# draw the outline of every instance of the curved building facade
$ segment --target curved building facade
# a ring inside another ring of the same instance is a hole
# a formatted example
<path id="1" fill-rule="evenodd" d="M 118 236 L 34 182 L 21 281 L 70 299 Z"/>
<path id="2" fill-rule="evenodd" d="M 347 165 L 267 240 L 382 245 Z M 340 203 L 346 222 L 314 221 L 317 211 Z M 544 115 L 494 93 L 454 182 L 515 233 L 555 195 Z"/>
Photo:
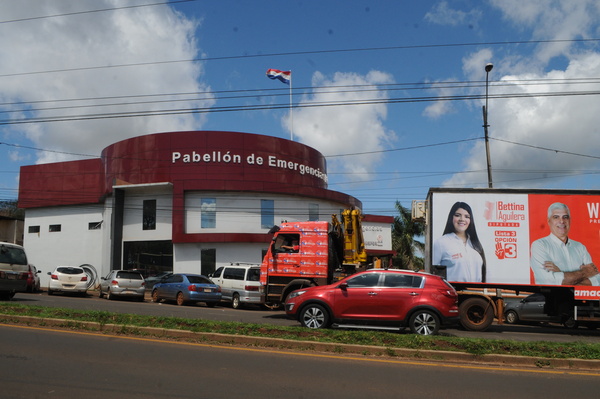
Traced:
<path id="1" fill-rule="evenodd" d="M 268 232 L 271 227 L 284 221 L 329 220 L 331 215 L 349 207 L 362 207 L 361 202 L 352 196 L 329 190 L 325 157 L 313 148 L 285 139 L 249 133 L 213 131 L 189 131 L 145 135 L 120 141 L 105 148 L 99 158 L 21 167 L 18 206 L 26 209 L 24 244 L 31 262 L 46 273 L 58 265 L 92 264 L 102 276 L 114 269 L 139 269 L 149 274 L 165 270 L 208 274 L 221 265 L 238 262 L 259 263 L 271 239 Z M 376 224 L 386 225 L 391 219 L 373 218 Z"/>

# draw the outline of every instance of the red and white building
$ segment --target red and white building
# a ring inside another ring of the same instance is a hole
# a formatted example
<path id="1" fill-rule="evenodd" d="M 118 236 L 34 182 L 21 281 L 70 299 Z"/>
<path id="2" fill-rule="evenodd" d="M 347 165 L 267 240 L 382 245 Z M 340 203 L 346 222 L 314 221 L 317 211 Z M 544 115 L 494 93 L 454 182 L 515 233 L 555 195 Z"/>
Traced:
<path id="1" fill-rule="evenodd" d="M 141 269 L 153 274 L 163 270 L 209 274 L 218 266 L 235 262 L 260 263 L 271 239 L 269 228 L 284 221 L 328 220 L 343 209 L 363 206 L 358 199 L 343 193 L 329 190 L 325 157 L 313 148 L 286 139 L 247 133 L 215 131 L 187 131 L 145 135 L 114 143 L 103 150 L 100 158 L 26 166 L 20 171 L 19 206 L 25 209 L 24 245 L 31 262 L 46 273 L 58 265 L 92 264 L 102 277 L 114 269 Z M 364 221 L 367 248 L 373 256 L 390 254 L 392 217 L 367 215 Z"/>

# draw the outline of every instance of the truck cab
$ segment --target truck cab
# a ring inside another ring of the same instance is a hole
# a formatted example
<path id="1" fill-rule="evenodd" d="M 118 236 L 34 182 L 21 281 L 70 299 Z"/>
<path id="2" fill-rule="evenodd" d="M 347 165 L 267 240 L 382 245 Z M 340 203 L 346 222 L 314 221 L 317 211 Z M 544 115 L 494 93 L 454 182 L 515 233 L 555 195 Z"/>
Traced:
<path id="1" fill-rule="evenodd" d="M 274 304 L 283 303 L 289 292 L 307 286 L 327 284 L 332 279 L 333 273 L 337 266 L 334 262 L 330 262 L 329 253 L 332 245 L 330 237 L 331 223 L 322 221 L 306 222 L 284 223 L 271 230 L 274 236 L 261 265 L 261 282 L 265 288 L 266 302 Z"/>

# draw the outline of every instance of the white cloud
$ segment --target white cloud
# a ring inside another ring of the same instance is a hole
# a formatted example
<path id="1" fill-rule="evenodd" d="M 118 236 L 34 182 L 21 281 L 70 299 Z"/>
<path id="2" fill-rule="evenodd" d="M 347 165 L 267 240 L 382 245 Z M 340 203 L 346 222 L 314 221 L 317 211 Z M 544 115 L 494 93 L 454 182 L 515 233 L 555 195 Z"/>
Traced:
<path id="1" fill-rule="evenodd" d="M 489 89 L 495 93 L 533 95 L 529 97 L 490 99 L 489 112 L 491 158 L 494 186 L 546 186 L 559 183 L 561 176 L 580 174 L 585 170 L 597 168 L 598 160 L 594 158 L 600 151 L 600 115 L 597 111 L 597 95 L 576 95 L 542 96 L 538 94 L 564 93 L 600 90 L 600 84 L 574 84 L 574 80 L 600 77 L 600 54 L 591 52 L 573 57 L 565 71 L 555 70 L 542 74 L 505 75 L 502 79 L 502 86 Z M 480 142 L 471 151 L 465 162 L 465 170 L 486 170 L 484 143 Z M 482 173 L 477 176 L 459 174 L 447 181 L 446 185 L 468 186 L 486 180 Z M 521 83 L 537 81 L 538 84 L 529 85 Z M 552 180 L 543 180 L 553 176 L 557 177 Z"/>
<path id="2" fill-rule="evenodd" d="M 9 151 L 9 157 L 11 161 L 20 161 L 29 159 L 29 157 L 30 156 L 21 154 L 19 151 Z"/>
<path id="3" fill-rule="evenodd" d="M 463 59 L 463 73 L 472 80 L 485 80 L 485 70 L 484 66 L 493 59 L 493 53 L 490 49 L 487 48 L 476 51 Z M 426 107 L 423 113 L 423 115 L 429 118 L 436 119 L 440 118 L 445 115 L 454 112 L 454 104 L 450 101 L 439 100 Z M 444 98 L 456 95 L 456 90 L 442 85 L 438 88 L 432 89 L 433 95 L 439 98 Z M 452 80 L 438 81 L 438 83 L 443 82 L 451 82 L 457 80 L 453 79 Z"/>
<path id="4" fill-rule="evenodd" d="M 387 99 L 386 92 L 378 89 L 377 85 L 393 83 L 393 79 L 389 74 L 373 70 L 366 75 L 338 72 L 329 78 L 317 71 L 312 78 L 313 91 L 302 99 L 301 105 L 316 103 L 357 102 L 363 105 L 331 106 L 322 106 L 311 108 L 299 108 L 293 111 L 293 135 L 303 143 L 316 149 L 326 155 L 363 153 L 373 151 L 379 151 L 389 147 L 390 142 L 395 139 L 395 134 L 384 126 L 387 113 L 387 105 L 383 103 L 364 104 L 372 100 L 378 101 Z M 366 154 L 361 156 L 332 157 L 328 159 L 328 171 L 342 170 L 358 174 L 350 178 L 358 180 L 369 178 L 363 173 L 372 173 L 382 154 Z M 290 119 L 286 118 L 284 123 L 289 130 Z M 344 86 L 341 88 L 333 88 L 336 86 Z"/>
<path id="5" fill-rule="evenodd" d="M 440 25 L 456 26 L 465 25 L 476 26 L 482 14 L 478 9 L 473 9 L 467 12 L 450 8 L 447 1 L 442 1 L 434 6 L 425 16 L 426 20 L 432 23 Z"/>
<path id="6" fill-rule="evenodd" d="M 501 10 L 506 20 L 522 30 L 532 30 L 532 40 L 566 40 L 584 38 L 596 38 L 600 32 L 598 22 L 600 15 L 600 2 L 596 0 L 530 0 L 526 1 L 518 0 L 491 0 L 491 4 Z M 535 56 L 540 62 L 547 62 L 554 57 L 563 55 L 568 57 L 575 43 L 566 41 L 539 44 Z"/>
<path id="7" fill-rule="evenodd" d="M 154 97 L 127 98 L 123 96 L 207 91 L 208 87 L 198 82 L 204 68 L 199 63 L 159 63 L 163 61 L 196 59 L 198 50 L 194 38 L 197 22 L 188 19 L 167 6 L 162 5 L 65 16 L 1 24 L 0 33 L 6 46 L 0 46 L 0 68 L 6 76 L 0 77 L 1 90 L 0 99 L 2 103 L 27 102 L 39 102 L 27 107 L 23 114 L 31 118 L 57 116 L 64 117 L 121 112 L 156 111 L 213 105 L 213 99 L 199 101 L 191 99 L 181 102 L 150 103 Z M 81 157 L 64 154 L 69 153 L 98 155 L 103 148 L 117 141 L 144 134 L 165 131 L 200 129 L 205 118 L 186 114 L 182 115 L 58 122 L 35 125 L 14 125 L 3 133 L 13 138 L 23 134 L 39 148 L 54 150 L 58 152 L 40 152 L 38 162 L 52 162 Z M 5 21 L 33 15 L 57 15 L 96 9 L 114 8 L 135 5 L 134 1 L 103 0 L 68 2 L 21 0 L 17 2 L 0 2 L 0 13 Z M 136 66 L 95 69 L 100 66 L 112 66 L 125 64 L 145 64 Z M 186 98 L 161 96 L 161 101 Z M 24 105 L 11 105 L 10 110 L 22 110 Z M 52 70 L 65 72 L 45 73 L 27 73 Z M 138 101 L 147 103 L 121 105 Z"/>
<path id="8" fill-rule="evenodd" d="M 568 95 L 563 93 L 600 91 L 600 85 L 589 80 L 582 84 L 574 81 L 600 77 L 600 52 L 593 51 L 588 44 L 566 41 L 557 43 L 539 43 L 532 54 L 522 52 L 520 56 L 513 52 L 504 57 L 484 49 L 470 55 L 463 60 L 463 71 L 469 80 L 481 80 L 486 76 L 482 66 L 491 61 L 495 65 L 490 85 L 490 96 L 525 95 L 518 98 L 490 98 L 488 114 L 492 169 L 494 186 L 564 187 L 564 177 L 580 176 L 578 180 L 572 180 L 570 184 L 582 184 L 586 188 L 583 177 L 587 170 L 598 169 L 598 161 L 593 157 L 600 152 L 600 115 L 597 111 L 598 95 Z M 600 18 L 600 3 L 596 1 L 492 0 L 492 4 L 504 12 L 504 18 L 524 32 L 530 32 L 532 40 L 557 40 L 596 37 Z M 481 171 L 477 173 L 457 174 L 444 183 L 451 186 L 476 186 L 487 182 L 485 148 L 482 140 L 474 146 L 463 160 L 465 171 Z M 558 69 L 553 61 L 557 56 L 566 61 L 566 66 Z"/>

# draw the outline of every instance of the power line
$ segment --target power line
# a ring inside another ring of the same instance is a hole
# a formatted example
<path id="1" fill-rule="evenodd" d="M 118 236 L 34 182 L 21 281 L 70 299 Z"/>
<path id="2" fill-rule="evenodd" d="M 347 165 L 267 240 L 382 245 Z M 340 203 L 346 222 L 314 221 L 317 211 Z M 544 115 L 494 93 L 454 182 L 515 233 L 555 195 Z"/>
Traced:
<path id="1" fill-rule="evenodd" d="M 530 148 L 564 154 L 595 159 L 600 159 L 600 156 L 596 156 L 571 152 L 555 149 L 538 146 L 531 145 L 529 144 L 519 143 L 503 139 L 490 137 L 490 139 L 497 141 Z"/>
<path id="2" fill-rule="evenodd" d="M 128 67 L 171 64 L 176 63 L 186 63 L 240 59 L 292 56 L 298 55 L 325 54 L 376 51 L 403 50 L 458 47 L 489 46 L 506 45 L 527 44 L 566 43 L 599 42 L 600 38 L 589 38 L 587 39 L 563 39 L 541 40 L 507 41 L 458 43 L 440 44 L 410 45 L 381 47 L 340 49 L 318 50 L 274 53 L 249 54 L 233 56 L 207 57 L 179 60 L 171 60 L 100 66 L 95 66 L 39 71 L 22 72 L 7 74 L 0 74 L 0 77 L 9 77 L 42 74 L 104 69 L 110 69 Z"/>
<path id="3" fill-rule="evenodd" d="M 27 21 L 60 17 L 80 15 L 82 14 L 97 13 L 118 10 L 138 8 L 145 7 L 150 7 L 159 5 L 163 5 L 196 1 L 198 0 L 174 0 L 157 3 L 153 3 L 136 5 L 110 8 L 91 10 L 75 12 L 58 14 L 42 16 L 22 18 L 18 19 L 0 21 L 0 24 L 4 24 Z"/>
<path id="4" fill-rule="evenodd" d="M 212 107 L 214 106 L 172 109 L 103 113 L 91 114 L 24 118 L 17 120 L 0 120 L 0 125 L 12 125 L 57 122 L 94 120 L 124 118 L 192 114 L 198 114 L 218 112 L 228 112 L 251 111 L 282 109 L 288 109 L 290 104 L 271 104 L 269 105 L 247 105 Z M 465 94 L 467 95 L 443 96 L 429 96 L 419 97 L 354 100 L 346 100 L 329 102 L 319 101 L 307 102 L 293 106 L 297 109 L 303 108 L 324 107 L 369 105 L 383 104 L 413 103 L 439 101 L 455 101 L 476 100 L 484 97 L 479 94 Z M 544 97 L 599 95 L 600 91 L 572 91 L 568 92 L 515 93 L 490 95 L 489 98 L 498 99 Z"/>
<path id="5" fill-rule="evenodd" d="M 232 100 L 252 98 L 256 99 L 289 96 L 288 89 L 247 89 L 245 90 L 237 90 L 171 93 L 138 95 L 94 97 L 71 99 L 64 99 L 10 102 L 0 103 L 0 106 L 12 106 L 19 105 L 26 106 L 26 108 L 0 110 L 0 113 L 14 113 L 52 111 L 67 109 L 76 109 L 115 106 L 127 106 L 166 103 L 189 102 L 215 100 Z M 433 90 L 448 89 L 470 89 L 480 87 L 484 84 L 481 80 L 456 82 L 402 83 L 375 85 L 349 85 L 314 87 L 299 87 L 293 96 L 300 96 L 305 91 L 311 91 L 315 94 L 365 93 L 374 91 L 379 93 L 397 91 Z M 520 86 L 544 85 L 555 85 L 600 84 L 600 78 L 573 78 L 571 79 L 542 79 L 520 80 L 505 80 L 491 83 L 493 87 L 514 87 L 516 83 Z M 89 104 L 31 108 L 35 105 L 74 102 L 94 102 Z M 157 98 L 143 101 L 98 103 L 102 101 L 137 98 Z M 158 97 L 166 97 L 203 96 L 203 97 L 164 99 Z M 230 94 L 241 93 L 237 95 Z"/>

